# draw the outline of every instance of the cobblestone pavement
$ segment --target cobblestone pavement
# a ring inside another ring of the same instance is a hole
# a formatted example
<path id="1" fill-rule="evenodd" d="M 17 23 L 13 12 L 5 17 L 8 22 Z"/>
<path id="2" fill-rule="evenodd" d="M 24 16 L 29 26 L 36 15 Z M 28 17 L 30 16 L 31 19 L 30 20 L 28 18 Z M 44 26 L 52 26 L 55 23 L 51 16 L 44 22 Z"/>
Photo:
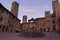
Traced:
<path id="1" fill-rule="evenodd" d="M 0 40 L 60 40 L 60 34 L 52 32 L 44 32 L 45 36 L 44 37 L 40 37 L 30 38 L 23 36 L 25 37 L 22 37 L 22 33 L 12 33 L 0 32 Z M 25 35 L 29 35 L 27 34 L 25 34 Z M 24 34 L 23 34 L 23 35 L 24 35 Z"/>

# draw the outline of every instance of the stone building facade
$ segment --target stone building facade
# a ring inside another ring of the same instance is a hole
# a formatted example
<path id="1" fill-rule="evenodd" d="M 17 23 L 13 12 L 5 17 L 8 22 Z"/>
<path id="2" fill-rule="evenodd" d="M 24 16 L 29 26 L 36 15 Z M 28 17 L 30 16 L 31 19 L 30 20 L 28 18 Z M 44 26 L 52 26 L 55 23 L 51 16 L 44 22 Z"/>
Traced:
<path id="1" fill-rule="evenodd" d="M 0 32 L 15 32 L 17 31 L 15 30 L 20 28 L 20 21 L 17 17 L 18 13 L 18 6 L 19 6 L 17 2 L 13 2 L 12 6 L 13 4 L 11 12 L 8 10 L 0 3 Z M 16 7 L 15 8 L 15 6 L 16 6 Z"/>
<path id="2" fill-rule="evenodd" d="M 59 31 L 60 29 L 60 5 L 58 1 L 59 0 L 54 0 L 52 1 L 53 13 L 51 15 L 50 11 L 46 11 L 45 13 L 45 17 L 39 18 L 35 18 L 37 19 L 31 18 L 30 21 L 29 19 L 27 23 L 27 16 L 25 15 L 24 14 L 22 23 L 20 23 L 21 21 L 16 17 L 18 17 L 18 13 L 19 5 L 17 2 L 13 2 L 12 5 L 11 12 L 8 10 L 0 3 L 0 32 L 16 32 L 17 29 L 20 29 L 24 31 L 38 32 L 50 32 Z"/>
<path id="3" fill-rule="evenodd" d="M 43 32 L 44 31 L 44 32 L 53 32 L 53 31 L 59 31 L 60 30 L 60 4 L 59 4 L 58 0 L 54 0 L 52 1 L 53 13 L 51 14 L 50 11 L 47 11 L 45 12 L 45 17 L 42 18 L 36 18 L 35 20 L 34 18 L 31 19 L 30 20 L 28 20 L 28 23 L 26 19 L 23 19 L 24 21 L 26 21 L 26 22 L 21 23 L 21 27 L 24 31 L 38 31 L 38 32 Z M 24 18 L 24 16 L 23 17 Z M 26 22 L 27 22 L 27 23 Z"/>

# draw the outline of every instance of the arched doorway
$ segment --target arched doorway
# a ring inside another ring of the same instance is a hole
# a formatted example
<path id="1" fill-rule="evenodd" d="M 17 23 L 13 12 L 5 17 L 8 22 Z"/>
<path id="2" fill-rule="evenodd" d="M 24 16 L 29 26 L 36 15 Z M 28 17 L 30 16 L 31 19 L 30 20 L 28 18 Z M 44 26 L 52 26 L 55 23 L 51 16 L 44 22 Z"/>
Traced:
<path id="1" fill-rule="evenodd" d="M 33 33 L 35 31 L 34 27 L 33 25 L 32 29 Z"/>
<path id="2" fill-rule="evenodd" d="M 2 27 L 2 32 L 4 32 L 4 30 L 5 26 Z"/>
<path id="3" fill-rule="evenodd" d="M 40 28 L 41 30 L 42 33 L 42 28 Z"/>
<path id="4" fill-rule="evenodd" d="M 53 27 L 53 31 L 56 31 L 56 29 L 54 25 Z"/>
<path id="5" fill-rule="evenodd" d="M 1 29 L 1 24 L 0 26 L 0 31 Z"/>
<path id="6" fill-rule="evenodd" d="M 48 29 L 47 27 L 49 33 L 50 30 L 49 27 Z"/>
<path id="7" fill-rule="evenodd" d="M 8 27 L 6 27 L 6 33 L 8 31 Z"/>
<path id="8" fill-rule="evenodd" d="M 44 32 L 46 32 L 46 28 L 44 28 Z"/>
<path id="9" fill-rule="evenodd" d="M 48 33 L 50 31 L 49 27 L 47 27 L 46 30 Z"/>

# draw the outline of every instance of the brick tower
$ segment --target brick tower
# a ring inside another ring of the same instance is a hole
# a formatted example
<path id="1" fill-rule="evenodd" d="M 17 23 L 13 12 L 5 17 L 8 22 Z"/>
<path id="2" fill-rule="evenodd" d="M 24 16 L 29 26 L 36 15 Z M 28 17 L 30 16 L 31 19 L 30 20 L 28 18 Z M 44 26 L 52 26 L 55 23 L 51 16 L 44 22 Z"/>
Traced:
<path id="1" fill-rule="evenodd" d="M 16 1 L 12 3 L 12 6 L 11 11 L 14 16 L 18 17 L 18 13 L 19 5 Z"/>
<path id="2" fill-rule="evenodd" d="M 27 16 L 25 14 L 23 17 L 23 23 L 27 23 Z"/>

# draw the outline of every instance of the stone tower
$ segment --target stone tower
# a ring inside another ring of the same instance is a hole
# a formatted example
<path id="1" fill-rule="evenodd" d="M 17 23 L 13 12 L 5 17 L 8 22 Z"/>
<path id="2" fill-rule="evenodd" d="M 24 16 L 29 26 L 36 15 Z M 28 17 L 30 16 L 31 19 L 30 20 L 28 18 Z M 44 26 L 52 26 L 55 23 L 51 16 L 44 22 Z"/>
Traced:
<path id="1" fill-rule="evenodd" d="M 46 26 L 45 31 L 52 31 L 51 27 L 52 29 L 52 22 L 51 18 L 50 11 L 46 11 L 45 14 L 45 28 Z"/>
<path id="2" fill-rule="evenodd" d="M 27 16 L 25 14 L 23 17 L 23 23 L 27 23 Z"/>
<path id="3" fill-rule="evenodd" d="M 58 0 L 54 0 L 53 2 L 52 0 L 53 12 L 54 16 L 55 14 L 55 22 L 56 26 L 55 24 L 56 30 L 57 31 L 58 31 L 60 26 L 60 22 L 59 24 L 60 20 L 59 22 L 60 18 L 60 6 Z"/>
<path id="4" fill-rule="evenodd" d="M 56 11 L 56 7 L 60 6 L 59 5 L 59 4 L 58 0 L 53 0 L 52 3 L 53 10 L 54 14 Z"/>
<path id="5" fill-rule="evenodd" d="M 19 5 L 17 2 L 13 2 L 12 5 L 11 11 L 14 16 L 18 17 L 18 13 Z"/>

